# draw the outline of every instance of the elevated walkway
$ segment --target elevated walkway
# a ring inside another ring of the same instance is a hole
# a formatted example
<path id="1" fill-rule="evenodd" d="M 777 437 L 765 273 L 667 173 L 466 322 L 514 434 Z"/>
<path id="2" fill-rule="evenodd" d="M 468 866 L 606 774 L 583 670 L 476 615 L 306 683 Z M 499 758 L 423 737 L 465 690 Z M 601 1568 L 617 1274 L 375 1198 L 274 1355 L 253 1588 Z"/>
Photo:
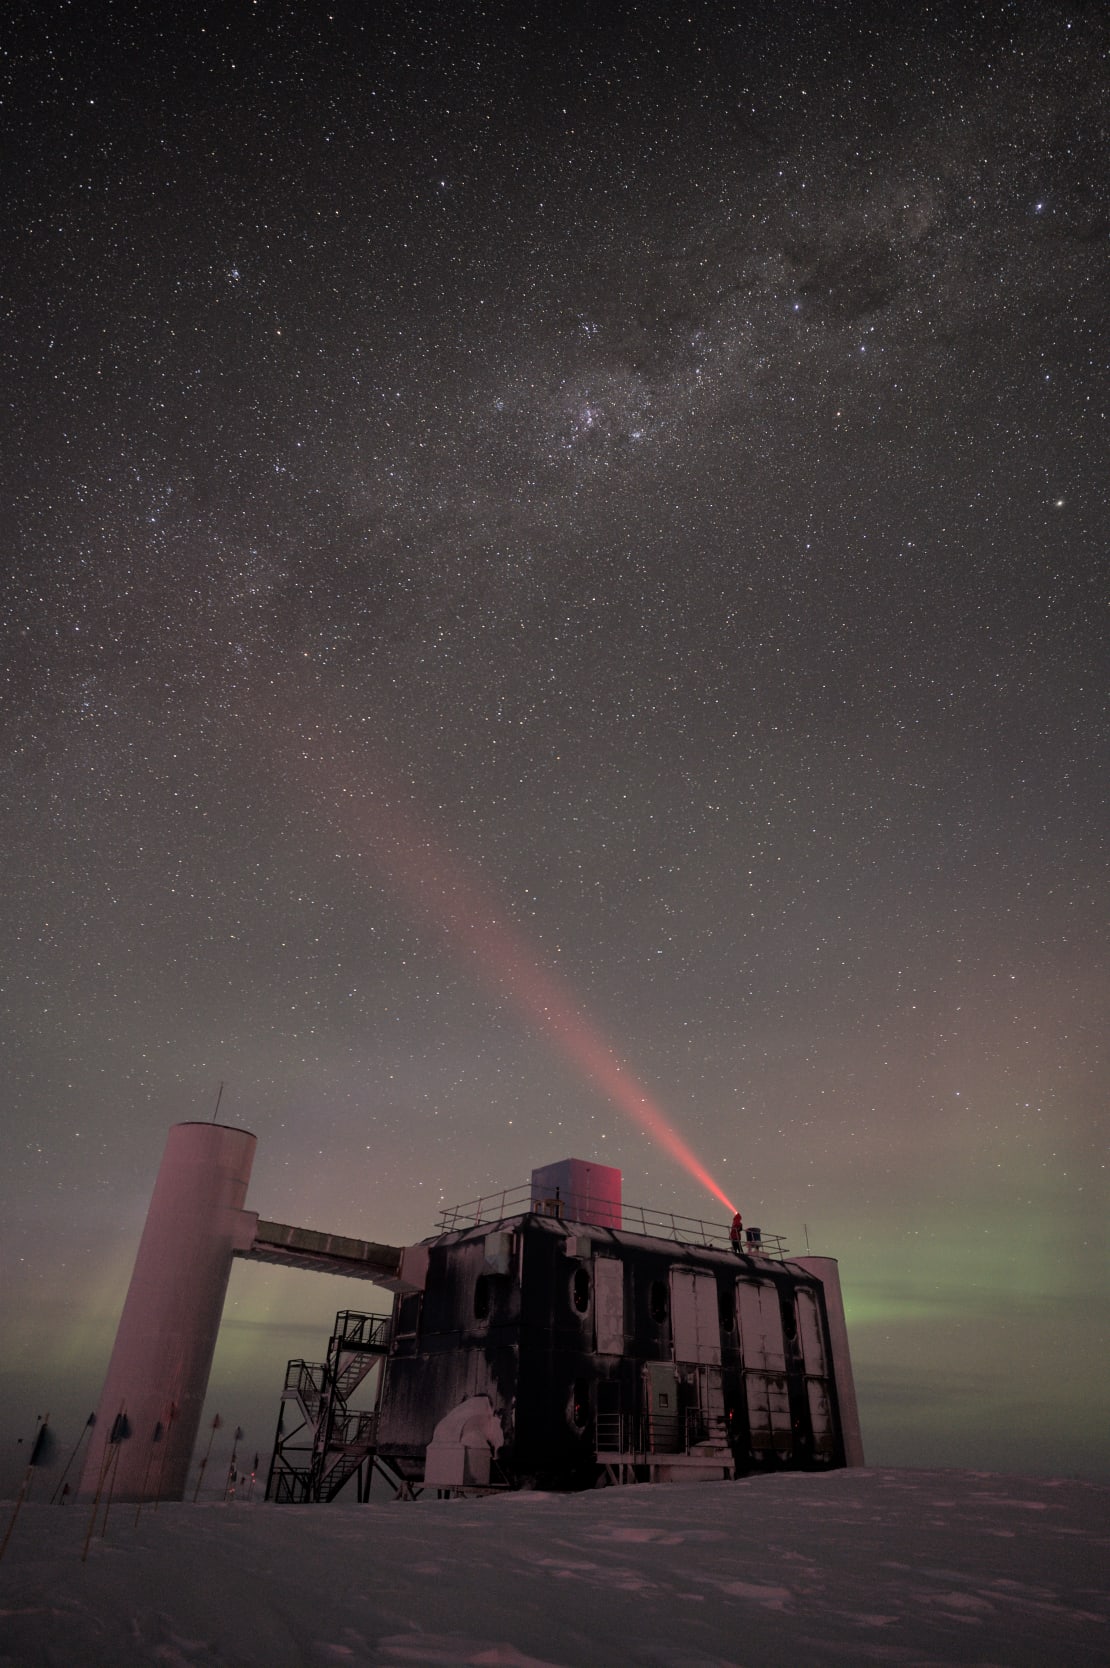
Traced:
<path id="1" fill-rule="evenodd" d="M 302 1228 L 258 1218 L 250 1243 L 233 1254 L 244 1259 L 366 1279 L 394 1290 L 400 1274 L 404 1248 Z"/>

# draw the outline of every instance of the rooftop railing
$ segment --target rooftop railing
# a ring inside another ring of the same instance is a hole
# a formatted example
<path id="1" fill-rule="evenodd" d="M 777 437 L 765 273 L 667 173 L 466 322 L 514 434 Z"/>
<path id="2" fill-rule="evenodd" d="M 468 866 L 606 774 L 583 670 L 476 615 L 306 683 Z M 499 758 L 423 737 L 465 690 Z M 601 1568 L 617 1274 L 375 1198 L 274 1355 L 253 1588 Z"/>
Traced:
<path id="1" fill-rule="evenodd" d="M 717 1250 L 741 1250 L 743 1254 L 781 1259 L 789 1255 L 783 1237 L 754 1227 L 745 1229 L 742 1247 L 735 1246 L 728 1226 L 658 1208 L 579 1195 L 537 1194 L 529 1185 L 521 1185 L 443 1208 L 437 1221 L 440 1232 L 450 1232 L 490 1224 L 529 1213 L 549 1216 L 568 1223 L 606 1228 Z"/>

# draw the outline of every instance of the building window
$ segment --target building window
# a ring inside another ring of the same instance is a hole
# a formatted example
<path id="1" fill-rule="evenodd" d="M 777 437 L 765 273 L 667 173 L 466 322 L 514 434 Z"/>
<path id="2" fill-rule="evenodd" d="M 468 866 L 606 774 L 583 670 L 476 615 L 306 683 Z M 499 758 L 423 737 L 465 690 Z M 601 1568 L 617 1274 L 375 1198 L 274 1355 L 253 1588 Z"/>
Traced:
<path id="1" fill-rule="evenodd" d="M 418 1292 L 403 1296 L 398 1304 L 395 1331 L 395 1338 L 415 1336 L 418 1331 L 422 1300 L 422 1294 Z"/>
<path id="2" fill-rule="evenodd" d="M 652 1320 L 658 1324 L 665 1322 L 668 1315 L 668 1294 L 665 1282 L 657 1280 L 652 1282 L 649 1293 L 649 1312 Z"/>
<path id="3" fill-rule="evenodd" d="M 483 1320 L 489 1317 L 491 1306 L 491 1289 L 489 1276 L 483 1274 L 478 1277 L 475 1287 L 474 1298 L 474 1314 L 476 1319 Z"/>
<path id="4" fill-rule="evenodd" d="M 585 1314 L 589 1309 L 591 1293 L 591 1280 L 589 1270 L 584 1266 L 579 1266 L 575 1271 L 572 1279 L 571 1292 L 573 1307 L 580 1314 Z"/>
<path id="5" fill-rule="evenodd" d="M 780 1294 L 780 1305 L 784 1337 L 791 1343 L 797 1339 L 797 1317 L 794 1304 L 793 1293 Z"/>

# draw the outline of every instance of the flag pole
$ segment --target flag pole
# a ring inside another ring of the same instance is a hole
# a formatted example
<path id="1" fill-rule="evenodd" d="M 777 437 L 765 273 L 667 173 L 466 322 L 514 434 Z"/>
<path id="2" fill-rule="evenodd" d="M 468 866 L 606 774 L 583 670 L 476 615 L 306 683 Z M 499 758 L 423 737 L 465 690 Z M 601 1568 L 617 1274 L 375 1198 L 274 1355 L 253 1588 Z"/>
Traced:
<path id="1" fill-rule="evenodd" d="M 38 1429 L 16 1502 L 2 1543 L 0 1543 L 0 1560 L 4 1556 L 22 1505 L 29 1492 L 33 1471 L 46 1455 L 49 1439 L 47 1435 L 49 1414 L 41 1417 Z"/>
<path id="2" fill-rule="evenodd" d="M 86 1436 L 96 1422 L 96 1414 L 92 1412 L 89 1417 L 68 1457 L 60 1478 L 51 1497 L 51 1504 L 55 1503 L 62 1495 L 63 1488 L 69 1471 Z"/>
<path id="3" fill-rule="evenodd" d="M 205 1471 L 211 1451 L 216 1431 L 221 1428 L 222 1420 L 218 1412 L 213 1419 L 211 1427 L 209 1441 L 203 1458 L 200 1463 L 194 1495 L 194 1503 L 197 1503 Z"/>
<path id="4" fill-rule="evenodd" d="M 100 1470 L 81 1559 L 82 1563 L 86 1562 L 104 1485 L 113 1457 L 113 1439 L 118 1440 L 117 1434 L 125 1417 L 125 1403 L 121 1402 L 119 1411 L 115 1419 L 105 1447 L 105 1454 Z"/>
<path id="5" fill-rule="evenodd" d="M 156 1512 L 160 1502 L 167 1448 L 173 1424 L 177 1416 L 178 1411 L 176 1402 L 171 1400 L 168 1410 L 166 1422 L 166 1444 L 163 1448 L 161 1453 L 155 1490 L 154 1508 Z"/>
<path id="6" fill-rule="evenodd" d="M 142 1506 L 146 1497 L 148 1484 L 155 1457 L 155 1449 L 164 1436 L 163 1422 L 159 1418 L 156 1422 L 151 1438 L 139 1499 L 137 1503 L 135 1518 L 135 1527 L 139 1523 Z"/>
<path id="7" fill-rule="evenodd" d="M 226 1504 L 234 1497 L 235 1489 L 238 1444 L 244 1434 L 241 1426 L 236 1426 L 233 1441 L 233 1445 L 225 1489 L 224 1500 Z"/>
<path id="8" fill-rule="evenodd" d="M 117 1422 L 112 1434 L 114 1441 L 114 1450 L 108 1483 L 108 1491 L 101 1531 L 102 1538 L 106 1531 L 109 1513 L 114 1496 L 114 1490 L 123 1441 L 131 1436 L 131 1428 L 124 1412 Z"/>

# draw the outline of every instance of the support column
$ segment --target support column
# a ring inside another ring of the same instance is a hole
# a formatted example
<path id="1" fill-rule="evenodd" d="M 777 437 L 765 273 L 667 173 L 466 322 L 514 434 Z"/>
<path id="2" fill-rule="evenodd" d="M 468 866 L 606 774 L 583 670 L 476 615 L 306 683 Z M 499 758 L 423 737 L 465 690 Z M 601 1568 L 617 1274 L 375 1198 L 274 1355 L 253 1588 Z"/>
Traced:
<path id="1" fill-rule="evenodd" d="M 151 1200 L 94 1425 L 79 1492 L 89 1498 L 103 1482 L 115 1499 L 183 1499 L 206 1391 L 233 1255 L 250 1246 L 258 1217 L 243 1209 L 257 1139 L 245 1130 L 194 1121 L 171 1127 Z M 121 1414 L 130 1434 L 116 1445 L 110 1439 Z"/>
<path id="2" fill-rule="evenodd" d="M 850 1467 L 865 1465 L 861 1432 L 837 1260 L 830 1257 L 810 1256 L 789 1259 L 790 1266 L 795 1266 L 816 1277 L 823 1287 L 834 1375 L 846 1465 Z"/>

